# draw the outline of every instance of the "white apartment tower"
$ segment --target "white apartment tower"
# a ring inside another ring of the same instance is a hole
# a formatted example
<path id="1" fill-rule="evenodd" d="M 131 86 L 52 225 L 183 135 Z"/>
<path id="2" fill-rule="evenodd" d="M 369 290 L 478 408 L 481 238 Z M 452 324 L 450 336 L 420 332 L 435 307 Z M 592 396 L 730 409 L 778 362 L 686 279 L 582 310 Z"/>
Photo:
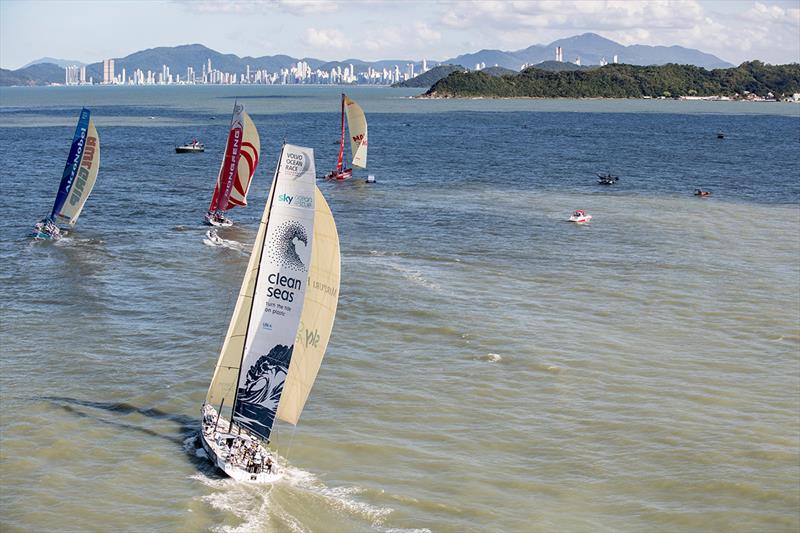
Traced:
<path id="1" fill-rule="evenodd" d="M 558 46 L 560 47 L 556 47 L 555 52 L 555 61 L 559 62 L 563 62 L 563 51 L 562 47 Z"/>
<path id="2" fill-rule="evenodd" d="M 103 73 L 104 71 L 103 82 L 105 84 L 110 84 L 114 83 L 114 59 L 107 59 L 103 61 Z"/>

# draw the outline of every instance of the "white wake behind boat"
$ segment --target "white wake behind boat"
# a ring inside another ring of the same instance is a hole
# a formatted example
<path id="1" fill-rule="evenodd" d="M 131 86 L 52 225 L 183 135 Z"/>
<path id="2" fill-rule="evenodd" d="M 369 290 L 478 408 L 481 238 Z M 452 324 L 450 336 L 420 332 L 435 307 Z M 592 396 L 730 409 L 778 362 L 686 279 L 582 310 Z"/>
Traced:
<path id="1" fill-rule="evenodd" d="M 315 167 L 312 149 L 287 144 L 283 147 L 241 288 L 202 411 L 201 443 L 214 465 L 234 479 L 254 483 L 271 483 L 282 477 L 284 466 L 268 448 L 277 419 L 296 425 L 314 382 L 330 337 L 338 301 L 340 274 L 339 240 L 334 220 L 326 201 L 315 184 Z"/>

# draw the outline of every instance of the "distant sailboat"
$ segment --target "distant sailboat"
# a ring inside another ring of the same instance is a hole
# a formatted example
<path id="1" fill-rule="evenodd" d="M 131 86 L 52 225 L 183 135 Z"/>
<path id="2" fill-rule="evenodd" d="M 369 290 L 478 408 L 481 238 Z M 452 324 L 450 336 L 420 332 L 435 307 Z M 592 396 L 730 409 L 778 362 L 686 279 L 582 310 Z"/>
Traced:
<path id="1" fill-rule="evenodd" d="M 361 107 L 355 102 L 343 93 L 342 97 L 341 128 L 341 137 L 336 169 L 324 177 L 328 179 L 344 180 L 352 177 L 353 168 L 345 168 L 343 163 L 345 139 L 345 116 L 346 116 L 351 141 L 352 165 L 364 169 L 367 165 L 367 157 L 368 141 L 366 117 Z"/>
<path id="2" fill-rule="evenodd" d="M 339 240 L 334 220 L 326 201 L 314 183 L 315 167 L 312 149 L 286 144 L 283 148 L 236 304 L 202 411 L 202 445 L 212 463 L 233 479 L 257 483 L 270 483 L 282 477 L 282 467 L 267 448 L 276 418 L 293 424 L 297 423 L 317 374 L 330 337 L 338 301 L 340 270 Z"/>
<path id="3" fill-rule="evenodd" d="M 234 223 L 224 215 L 226 211 L 237 206 L 247 206 L 246 198 L 252 178 L 256 170 L 259 161 L 260 147 L 260 140 L 256 127 L 245 110 L 242 104 L 235 103 L 225 152 L 210 205 L 205 218 L 205 223 L 214 226 L 229 226 Z"/>
<path id="4" fill-rule="evenodd" d="M 80 215 L 84 205 L 92 190 L 98 173 L 100 162 L 100 147 L 99 138 L 94 124 L 90 116 L 90 110 L 83 108 L 80 115 L 57 194 L 51 213 L 35 225 L 33 235 L 34 239 L 41 240 L 57 240 L 62 236 L 59 224 L 75 225 Z"/>

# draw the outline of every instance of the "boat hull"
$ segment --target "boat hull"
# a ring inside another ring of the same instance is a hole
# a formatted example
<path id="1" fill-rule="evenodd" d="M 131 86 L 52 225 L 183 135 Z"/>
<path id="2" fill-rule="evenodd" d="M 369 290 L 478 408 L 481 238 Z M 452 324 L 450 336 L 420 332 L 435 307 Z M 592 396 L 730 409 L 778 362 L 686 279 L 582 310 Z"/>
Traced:
<path id="1" fill-rule="evenodd" d="M 353 170 L 351 167 L 350 169 L 345 169 L 339 172 L 335 171 L 335 170 L 330 173 L 324 177 L 324 179 L 331 180 L 345 180 L 351 178 Z"/>
<path id="2" fill-rule="evenodd" d="M 199 153 L 204 152 L 204 146 L 176 146 L 175 149 L 176 153 Z"/>
<path id="3" fill-rule="evenodd" d="M 212 464 L 228 476 L 236 481 L 257 484 L 271 484 L 283 478 L 283 471 L 273 459 L 272 454 L 263 447 L 260 443 L 245 432 L 238 433 L 242 430 L 235 425 L 231 426 L 229 422 L 221 417 L 216 421 L 216 410 L 207 405 L 204 408 L 200 438 L 202 446 Z M 248 444 L 251 450 L 257 450 L 260 456 L 273 460 L 271 469 L 265 468 L 261 462 L 250 463 L 249 468 L 242 459 L 242 453 L 236 451 L 236 446 L 228 445 L 238 440 L 240 444 Z M 227 428 L 234 431 L 222 432 L 219 428 Z"/>
<path id="4" fill-rule="evenodd" d="M 219 220 L 211 216 L 206 215 L 204 219 L 204 224 L 215 227 L 229 227 L 233 225 L 233 221 L 226 217 L 221 220 Z"/>

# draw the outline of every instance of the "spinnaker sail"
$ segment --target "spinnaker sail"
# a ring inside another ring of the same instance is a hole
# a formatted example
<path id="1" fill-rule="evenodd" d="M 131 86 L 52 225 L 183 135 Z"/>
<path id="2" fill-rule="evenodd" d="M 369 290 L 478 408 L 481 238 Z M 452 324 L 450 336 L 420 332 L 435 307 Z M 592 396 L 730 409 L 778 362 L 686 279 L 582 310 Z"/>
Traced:
<path id="1" fill-rule="evenodd" d="M 260 149 L 260 139 L 256 128 L 252 120 L 244 110 L 244 105 L 235 103 L 225 152 L 208 212 L 212 214 L 216 213 L 224 219 L 224 212 L 237 206 L 247 206 L 247 194 L 259 161 Z"/>

